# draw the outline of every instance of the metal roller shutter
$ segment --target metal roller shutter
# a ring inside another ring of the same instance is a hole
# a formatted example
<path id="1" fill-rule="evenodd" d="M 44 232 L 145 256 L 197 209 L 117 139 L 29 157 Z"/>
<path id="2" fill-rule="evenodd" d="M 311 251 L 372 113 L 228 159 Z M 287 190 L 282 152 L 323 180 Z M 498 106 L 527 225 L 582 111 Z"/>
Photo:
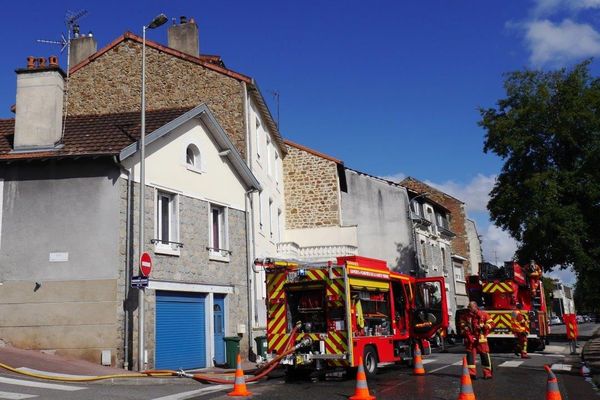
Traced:
<path id="1" fill-rule="evenodd" d="M 195 293 L 156 291 L 156 369 L 190 369 L 206 367 L 205 307 L 205 294 Z"/>

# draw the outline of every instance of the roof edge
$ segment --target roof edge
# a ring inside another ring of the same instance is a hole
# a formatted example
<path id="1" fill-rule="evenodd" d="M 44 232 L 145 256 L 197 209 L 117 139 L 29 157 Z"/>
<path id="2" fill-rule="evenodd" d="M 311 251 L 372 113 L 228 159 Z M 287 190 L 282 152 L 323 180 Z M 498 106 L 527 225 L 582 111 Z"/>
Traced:
<path id="1" fill-rule="evenodd" d="M 240 176 L 247 187 L 258 190 L 262 190 L 260 183 L 244 161 L 224 130 L 209 109 L 206 104 L 203 103 L 184 113 L 178 117 L 146 135 L 145 144 L 147 146 L 168 134 L 178 127 L 191 120 L 199 117 L 205 124 L 216 141 L 225 150 L 230 150 L 226 156 Z M 119 154 L 119 160 L 123 160 L 134 155 L 138 152 L 139 140 L 121 150 Z"/>
<path id="2" fill-rule="evenodd" d="M 302 150 L 318 157 L 331 161 L 335 163 L 343 166 L 344 162 L 343 161 L 330 156 L 312 149 L 308 147 L 291 141 L 287 139 L 284 139 L 284 143 L 289 146 Z"/>
<path id="3" fill-rule="evenodd" d="M 224 67 L 219 66 L 203 60 L 202 57 L 196 57 L 171 48 L 151 40 L 146 40 L 146 46 L 179 58 L 188 61 L 192 62 L 244 82 L 251 83 L 252 79 L 247 76 Z M 129 31 L 127 31 L 116 39 L 103 48 L 94 53 L 76 65 L 70 68 L 70 74 L 74 73 L 78 71 L 82 68 L 101 56 L 121 43 L 127 40 L 131 40 L 143 44 L 143 38 Z M 213 56 L 208 57 L 212 58 Z"/>

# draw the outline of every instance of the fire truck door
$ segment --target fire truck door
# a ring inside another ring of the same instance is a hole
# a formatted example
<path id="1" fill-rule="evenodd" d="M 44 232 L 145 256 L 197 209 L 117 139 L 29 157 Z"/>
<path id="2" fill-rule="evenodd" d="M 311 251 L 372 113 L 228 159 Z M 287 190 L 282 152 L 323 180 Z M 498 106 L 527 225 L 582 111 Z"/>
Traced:
<path id="1" fill-rule="evenodd" d="M 447 328 L 448 324 L 448 318 L 446 294 L 444 280 L 442 277 L 434 277 L 430 278 L 417 278 L 415 285 L 415 309 L 412 318 L 412 327 L 415 337 L 422 338 L 428 338 L 441 328 Z"/>

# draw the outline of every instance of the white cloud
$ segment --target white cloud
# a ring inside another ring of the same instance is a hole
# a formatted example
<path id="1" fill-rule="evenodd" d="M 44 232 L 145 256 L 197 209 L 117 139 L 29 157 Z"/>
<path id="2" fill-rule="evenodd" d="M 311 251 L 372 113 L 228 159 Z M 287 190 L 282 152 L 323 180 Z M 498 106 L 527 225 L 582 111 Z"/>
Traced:
<path id="1" fill-rule="evenodd" d="M 535 0 L 536 5 L 534 8 L 534 15 L 546 15 L 554 13 L 561 10 L 568 10 L 576 12 L 582 10 L 600 8 L 600 0 Z"/>
<path id="2" fill-rule="evenodd" d="M 591 25 L 577 23 L 569 19 L 566 19 L 560 23 L 556 24 L 548 20 L 537 20 L 523 24 L 526 28 L 525 40 L 530 51 L 531 50 L 530 61 L 534 66 L 553 65 L 563 65 L 570 61 L 598 55 L 600 55 L 600 35 Z"/>
<path id="3" fill-rule="evenodd" d="M 563 270 L 557 269 L 549 273 L 548 274 L 549 277 L 554 278 L 560 279 L 562 282 L 568 285 L 574 285 L 576 282 L 576 276 L 573 270 L 569 268 Z"/>
<path id="4" fill-rule="evenodd" d="M 517 242 L 504 231 L 498 227 L 492 224 L 491 223 L 482 234 L 482 244 L 484 260 L 492 263 L 501 265 L 504 261 L 508 261 L 512 259 L 517 248 Z"/>
<path id="5" fill-rule="evenodd" d="M 489 193 L 492 189 L 496 180 L 496 175 L 491 175 L 487 176 L 482 174 L 477 174 L 470 182 L 463 184 L 451 180 L 443 183 L 437 183 L 429 181 L 424 181 L 429 185 L 438 189 L 464 202 L 466 207 L 467 212 L 487 212 L 487 204 L 489 200 Z"/>

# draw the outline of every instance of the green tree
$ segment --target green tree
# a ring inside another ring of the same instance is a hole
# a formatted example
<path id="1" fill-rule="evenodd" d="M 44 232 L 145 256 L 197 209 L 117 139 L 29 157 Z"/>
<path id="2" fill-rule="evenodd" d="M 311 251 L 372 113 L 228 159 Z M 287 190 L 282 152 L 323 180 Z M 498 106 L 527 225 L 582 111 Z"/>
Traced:
<path id="1" fill-rule="evenodd" d="M 549 72 L 526 70 L 507 74 L 504 84 L 506 97 L 498 101 L 495 108 L 480 109 L 481 119 L 478 123 L 487 131 L 483 151 L 495 153 L 505 162 L 493 189 L 488 207 L 493 222 L 510 233 L 518 242 L 517 258 L 524 263 L 533 258 L 548 270 L 558 267 L 562 268 L 573 267 L 577 275 L 579 296 L 590 304 L 600 304 L 600 167 L 600 79 L 591 76 L 589 68 L 591 61 L 586 61 L 572 68 Z"/>

